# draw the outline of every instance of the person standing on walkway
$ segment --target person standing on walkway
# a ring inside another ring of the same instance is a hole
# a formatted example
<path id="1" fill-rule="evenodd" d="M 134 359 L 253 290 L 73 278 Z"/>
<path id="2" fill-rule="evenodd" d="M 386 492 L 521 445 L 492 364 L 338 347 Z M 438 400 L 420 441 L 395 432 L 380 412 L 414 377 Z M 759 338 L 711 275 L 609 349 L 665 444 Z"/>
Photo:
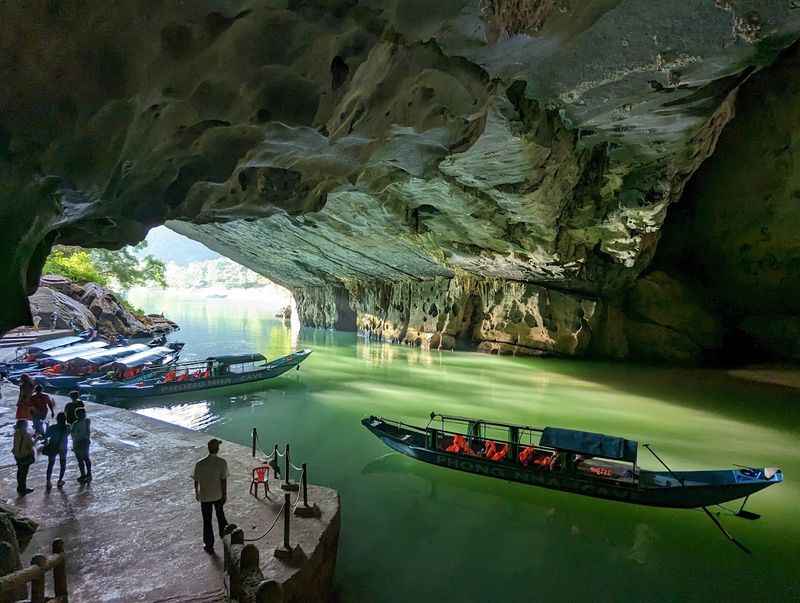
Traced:
<path id="1" fill-rule="evenodd" d="M 77 420 L 76 415 L 77 409 L 84 408 L 84 403 L 80 400 L 78 391 L 72 390 L 74 391 L 69 392 L 70 401 L 65 406 L 64 411 L 68 425 L 72 425 Z"/>
<path id="2" fill-rule="evenodd" d="M 203 520 L 203 534 L 204 550 L 209 554 L 214 554 L 214 536 L 212 522 L 212 509 L 216 514 L 220 538 L 222 538 L 227 523 L 223 507 L 226 501 L 228 472 L 227 462 L 218 455 L 220 440 L 216 439 L 210 439 L 207 445 L 209 454 L 195 465 L 193 476 L 194 482 L 195 497 L 201 504 L 201 509 Z"/>
<path id="3" fill-rule="evenodd" d="M 79 466 L 80 475 L 76 480 L 81 483 L 86 484 L 92 482 L 92 468 L 89 454 L 90 450 L 90 420 L 86 416 L 86 409 L 81 405 L 75 412 L 76 420 L 70 427 L 73 445 L 73 450 Z"/>
<path id="4" fill-rule="evenodd" d="M 13 448 L 12 452 L 17 464 L 17 491 L 20 496 L 24 496 L 34 491 L 27 487 L 27 479 L 29 468 L 35 461 L 34 443 L 27 424 L 27 420 L 18 420 L 14 431 Z"/>
<path id="5" fill-rule="evenodd" d="M 46 441 L 43 451 L 48 457 L 47 474 L 47 479 L 46 486 L 49 491 L 52 486 L 51 481 L 52 473 L 56 457 L 58 457 L 60 466 L 58 483 L 56 487 L 61 488 L 64 484 L 64 477 L 66 466 L 67 449 L 70 430 L 66 422 L 66 418 L 65 413 L 59 412 L 56 418 L 56 424 L 48 427 L 45 436 Z"/>
<path id="6" fill-rule="evenodd" d="M 51 417 L 55 417 L 54 410 L 55 406 L 52 398 L 43 392 L 43 387 L 39 384 L 35 384 L 34 393 L 31 399 L 31 411 L 34 433 L 35 436 L 45 437 L 47 412 L 50 411 Z"/>
<path id="7" fill-rule="evenodd" d="M 16 410 L 16 419 L 28 421 L 32 420 L 32 411 L 31 400 L 34 393 L 34 382 L 28 374 L 23 374 L 20 379 L 19 386 L 19 392 Z"/>

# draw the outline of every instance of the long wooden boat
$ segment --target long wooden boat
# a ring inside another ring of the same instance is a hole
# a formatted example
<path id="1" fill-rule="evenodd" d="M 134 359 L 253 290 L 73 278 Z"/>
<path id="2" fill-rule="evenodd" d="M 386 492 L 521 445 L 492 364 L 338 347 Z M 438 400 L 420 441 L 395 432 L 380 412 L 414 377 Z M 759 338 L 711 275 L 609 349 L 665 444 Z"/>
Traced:
<path id="1" fill-rule="evenodd" d="M 210 357 L 204 360 L 175 364 L 168 368 L 142 373 L 139 378 L 131 382 L 120 382 L 113 380 L 94 380 L 81 383 L 78 388 L 83 398 L 91 400 L 133 399 L 171 395 L 269 380 L 299 366 L 312 353 L 308 348 L 270 361 L 260 354 Z"/>
<path id="2" fill-rule="evenodd" d="M 40 361 L 48 357 L 74 349 L 86 349 L 86 344 L 91 343 L 96 335 L 96 331 L 87 331 L 76 335 L 57 338 L 31 344 L 18 348 L 16 357 L 9 362 L 0 363 L 0 370 L 7 374 L 28 369 L 34 369 L 38 367 Z"/>
<path id="3" fill-rule="evenodd" d="M 112 372 L 120 375 L 120 380 L 127 380 L 138 375 L 147 368 L 164 367 L 178 360 L 183 343 L 171 343 L 166 346 L 150 347 L 144 344 L 133 344 L 129 346 L 99 350 L 71 359 L 32 375 L 34 382 L 41 385 L 47 393 L 67 393 L 77 388 L 79 384 L 92 378 Z"/>
<path id="4" fill-rule="evenodd" d="M 427 427 L 421 427 L 374 416 L 363 419 L 362 424 L 389 447 L 407 456 L 440 467 L 604 499 L 657 507 L 688 508 L 704 507 L 746 497 L 783 480 L 782 470 L 773 468 L 743 468 L 695 471 L 649 471 L 637 467 L 638 442 L 601 434 L 549 427 L 542 429 L 526 426 L 433 414 Z"/>

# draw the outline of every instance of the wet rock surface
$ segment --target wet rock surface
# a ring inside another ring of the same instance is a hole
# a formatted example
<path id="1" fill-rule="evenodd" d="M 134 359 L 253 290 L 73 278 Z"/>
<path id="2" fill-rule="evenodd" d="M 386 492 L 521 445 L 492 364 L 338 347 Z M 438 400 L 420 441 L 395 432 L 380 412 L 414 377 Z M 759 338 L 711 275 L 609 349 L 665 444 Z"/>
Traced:
<path id="1" fill-rule="evenodd" d="M 9 505 L 0 504 L 0 576 L 6 575 L 22 568 L 22 553 L 26 548 L 38 526 L 34 521 L 21 515 L 18 510 Z M 8 593 L 7 597 L 13 597 L 13 601 L 27 598 L 27 589 L 22 588 L 14 593 Z M 10 600 L 6 598 L 2 600 Z"/>
<path id="2" fill-rule="evenodd" d="M 70 601 L 120 603 L 139 600 L 188 602 L 224 601 L 222 542 L 216 538 L 217 555 L 208 555 L 202 549 L 202 522 L 199 505 L 195 500 L 191 477 L 194 463 L 207 453 L 208 436 L 125 410 L 89 403 L 87 412 L 92 422 L 92 456 L 94 481 L 85 487 L 74 482 L 77 472 L 74 456 L 69 452 L 65 487 L 45 491 L 46 460 L 40 458 L 31 468 L 28 483 L 36 491 L 21 499 L 14 496 L 15 477 L 12 471 L 0 474 L 0 497 L 40 524 L 28 548 L 28 554 L 48 549 L 53 538 L 64 539 L 70 588 Z M 302 565 L 289 565 L 273 558 L 273 549 L 283 541 L 282 524 L 258 543 L 265 577 L 279 584 L 277 601 L 325 601 L 331 590 L 340 527 L 339 498 L 335 491 L 311 485 L 308 497 L 321 508 L 322 518 L 292 518 L 292 544 L 299 544 L 309 559 Z M 248 448 L 224 441 L 220 453 L 229 463 L 228 501 L 225 506 L 226 518 L 243 528 L 248 539 L 260 535 L 271 525 L 283 502 L 283 493 L 273 481 L 271 498 L 257 500 L 248 493 L 252 468 L 256 464 Z M 16 389 L 4 383 L 0 418 L 12 415 Z M 12 463 L 9 445 L 0 447 L 0 464 Z M 0 431 L 3 441 L 10 435 L 10 423 Z M 58 408 L 62 408 L 66 399 L 57 396 Z"/>
<path id="3" fill-rule="evenodd" d="M 7 3 L 0 10 L 1 75 L 8 84 L 0 93 L 0 220 L 8 226 L 0 254 L 11 259 L 3 278 L 11 284 L 0 322 L 8 327 L 28 318 L 23 297 L 37 283 L 39 268 L 52 242 L 113 247 L 142 239 L 148 227 L 168 221 L 168 225 L 299 293 L 309 323 L 353 329 L 370 314 L 392 314 L 389 306 L 375 307 L 373 293 L 391 289 L 439 286 L 436 296 L 447 299 L 455 278 L 508 284 L 508 301 L 475 341 L 581 355 L 606 348 L 615 357 L 666 357 L 675 345 L 683 358 L 699 343 L 657 318 L 635 333 L 640 338 L 618 348 L 619 338 L 588 346 L 588 330 L 570 344 L 587 313 L 584 302 L 549 304 L 560 309 L 549 320 L 569 325 L 570 337 L 526 333 L 524 328 L 496 328 L 513 309 L 517 283 L 547 289 L 551 298 L 590 299 L 625 315 L 627 293 L 651 266 L 669 214 L 738 111 L 740 97 L 759 98 L 749 87 L 776 87 L 776 96 L 795 97 L 791 58 L 780 54 L 800 36 L 800 15 L 788 3 L 748 1 L 655 3 L 645 0 L 571 2 L 567 0 L 471 0 L 463 2 L 333 2 L 251 3 L 237 1 L 152 4 L 129 0 L 110 6 L 99 2 L 35 4 L 27 10 Z M 794 257 L 783 247 L 776 254 L 775 275 Z M 751 255 L 769 257 L 763 242 L 756 240 Z M 411 318 L 407 330 L 437 331 Z M 746 119 L 754 129 L 760 121 L 757 110 Z"/>

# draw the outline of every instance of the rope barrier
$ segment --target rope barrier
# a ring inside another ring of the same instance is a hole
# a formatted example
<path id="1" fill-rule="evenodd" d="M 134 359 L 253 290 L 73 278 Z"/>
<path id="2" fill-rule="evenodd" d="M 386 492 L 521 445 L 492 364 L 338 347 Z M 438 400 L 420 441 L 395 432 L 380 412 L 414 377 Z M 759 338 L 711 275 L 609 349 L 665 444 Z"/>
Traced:
<path id="1" fill-rule="evenodd" d="M 293 511 L 299 506 L 301 497 L 302 496 L 302 492 L 300 488 L 298 488 L 297 498 L 296 498 L 295 502 L 292 507 L 292 511 Z M 303 475 L 305 475 L 305 472 L 301 467 L 301 475 L 300 480 L 302 483 Z"/>
<path id="2" fill-rule="evenodd" d="M 244 541 L 247 542 L 255 542 L 267 536 L 274 528 L 282 514 L 285 510 L 286 506 L 285 502 L 276 516 L 276 517 L 273 523 L 267 531 L 263 534 L 257 538 L 250 538 L 252 539 L 245 538 Z"/>

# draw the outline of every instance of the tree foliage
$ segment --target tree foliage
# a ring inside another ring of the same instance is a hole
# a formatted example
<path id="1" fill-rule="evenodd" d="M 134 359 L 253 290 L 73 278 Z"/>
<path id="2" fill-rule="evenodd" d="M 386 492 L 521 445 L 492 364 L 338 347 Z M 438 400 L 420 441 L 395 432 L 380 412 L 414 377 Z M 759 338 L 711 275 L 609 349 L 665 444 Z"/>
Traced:
<path id="1" fill-rule="evenodd" d="M 147 255 L 140 260 L 135 253 L 143 251 L 148 244 L 144 241 L 134 247 L 127 247 L 117 251 L 113 251 L 101 249 L 95 249 L 91 251 L 92 260 L 100 272 L 117 282 L 121 288 L 126 289 L 135 286 L 153 284 L 162 287 L 167 287 L 165 273 L 166 269 L 164 263 L 152 256 Z"/>
<path id="2" fill-rule="evenodd" d="M 154 285 L 166 288 L 165 265 L 155 257 L 147 255 L 140 259 L 136 254 L 146 249 L 147 243 L 143 242 L 133 247 L 128 247 L 115 251 L 100 249 L 85 250 L 77 247 L 58 246 L 54 247 L 44 266 L 43 274 L 57 274 L 79 283 L 94 282 L 105 286 L 114 285 L 124 290 L 139 285 Z"/>
<path id="3" fill-rule="evenodd" d="M 51 274 L 63 276 L 74 282 L 81 284 L 88 282 L 93 282 L 104 286 L 108 284 L 108 278 L 99 272 L 88 251 L 80 249 L 74 250 L 68 248 L 56 247 L 52 251 L 43 268 L 43 274 Z"/>

